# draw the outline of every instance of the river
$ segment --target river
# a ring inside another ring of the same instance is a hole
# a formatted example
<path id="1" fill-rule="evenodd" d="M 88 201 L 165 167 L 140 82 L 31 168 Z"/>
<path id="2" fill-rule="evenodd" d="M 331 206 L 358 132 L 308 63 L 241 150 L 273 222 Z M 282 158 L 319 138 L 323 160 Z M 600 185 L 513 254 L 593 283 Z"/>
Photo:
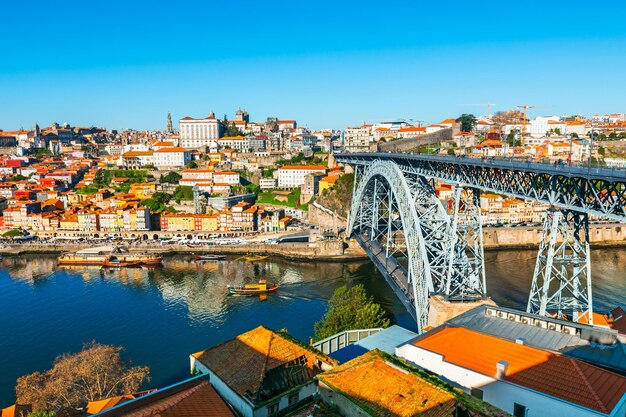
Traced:
<path id="1" fill-rule="evenodd" d="M 313 331 L 313 324 L 323 316 L 328 298 L 340 285 L 362 283 L 399 325 L 414 329 L 411 318 L 370 262 L 334 263 L 294 262 L 276 258 L 253 264 L 232 257 L 224 261 L 197 263 L 185 256 L 168 257 L 161 268 L 107 271 L 96 268 L 57 269 L 55 257 L 29 255 L 18 257 L 5 257 L 0 267 L 0 408 L 14 403 L 14 382 L 20 375 L 49 368 L 57 354 L 77 351 L 88 341 L 125 346 L 124 356 L 137 364 L 150 366 L 152 378 L 149 386 L 160 387 L 188 376 L 188 355 L 233 337 L 259 325 L 277 329 L 285 328 L 295 337 L 307 342 Z M 487 277 L 489 291 L 496 304 L 524 309 L 534 266 L 535 250 L 486 252 Z M 620 249 L 601 249 L 592 252 L 595 306 L 600 311 L 624 302 L 625 297 L 624 274 L 626 267 L 626 252 Z M 261 277 L 280 283 L 281 289 L 263 301 L 256 297 L 227 296 L 225 286 L 256 280 Z"/>

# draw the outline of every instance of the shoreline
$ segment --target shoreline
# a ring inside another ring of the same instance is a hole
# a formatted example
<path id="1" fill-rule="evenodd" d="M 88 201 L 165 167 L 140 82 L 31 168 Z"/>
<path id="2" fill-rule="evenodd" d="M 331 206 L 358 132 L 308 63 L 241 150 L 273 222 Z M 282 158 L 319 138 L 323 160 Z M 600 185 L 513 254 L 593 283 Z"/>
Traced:
<path id="1" fill-rule="evenodd" d="M 316 246 L 311 246 L 307 243 L 279 245 L 272 244 L 261 244 L 233 245 L 219 245 L 200 247 L 193 247 L 173 245 L 161 247 L 147 246 L 129 246 L 129 252 L 143 252 L 158 253 L 165 257 L 180 255 L 190 255 L 194 253 L 203 254 L 230 255 L 246 255 L 250 254 L 274 256 L 293 261 L 310 262 L 356 262 L 369 260 L 368 256 L 362 250 L 348 249 L 337 251 L 337 247 L 329 249 Z M 51 255 L 59 255 L 63 253 L 76 251 L 95 246 L 90 244 L 73 244 L 67 245 L 40 244 L 34 245 L 25 244 L 0 248 L 0 255 L 11 257 L 40 254 Z M 525 244 L 514 244 L 484 245 L 484 252 L 494 252 L 520 250 L 538 250 L 538 243 Z M 626 241 L 606 241 L 604 242 L 594 242 L 590 245 L 591 249 L 616 248 L 626 248 Z M 335 246 L 344 242 L 336 241 Z"/>

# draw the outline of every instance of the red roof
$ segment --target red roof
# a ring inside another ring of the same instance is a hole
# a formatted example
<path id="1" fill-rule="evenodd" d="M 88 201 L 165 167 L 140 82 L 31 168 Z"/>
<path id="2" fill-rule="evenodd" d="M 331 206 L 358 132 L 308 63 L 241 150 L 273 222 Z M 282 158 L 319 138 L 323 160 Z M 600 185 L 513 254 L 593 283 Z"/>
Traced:
<path id="1" fill-rule="evenodd" d="M 322 165 L 293 165 L 291 166 L 283 166 L 279 169 L 300 170 L 327 170 L 327 167 Z"/>
<path id="2" fill-rule="evenodd" d="M 496 376 L 496 364 L 500 361 L 506 361 L 508 365 L 505 377 L 506 381 L 594 410 L 609 414 L 623 397 L 626 392 L 626 377 L 616 374 L 581 361 L 532 347 L 462 328 L 446 327 L 424 335 L 410 343 L 416 346 L 443 355 L 443 361 L 492 377 Z"/>
<path id="3" fill-rule="evenodd" d="M 160 149 L 155 151 L 155 153 L 161 153 L 180 152 L 190 152 L 186 149 L 181 147 L 169 147 L 165 148 L 160 148 Z"/>

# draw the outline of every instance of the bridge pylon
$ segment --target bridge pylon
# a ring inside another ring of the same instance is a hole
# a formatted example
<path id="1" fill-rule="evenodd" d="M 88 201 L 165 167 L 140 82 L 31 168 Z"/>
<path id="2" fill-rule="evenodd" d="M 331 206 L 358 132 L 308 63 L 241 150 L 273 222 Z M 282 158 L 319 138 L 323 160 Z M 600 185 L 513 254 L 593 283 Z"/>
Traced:
<path id="1" fill-rule="evenodd" d="M 550 315 L 555 314 L 560 318 L 567 314 L 571 320 L 577 321 L 577 316 L 585 314 L 589 324 L 593 324 L 592 283 L 590 261 L 589 232 L 588 214 L 567 210 L 551 209 L 547 210 L 527 308 L 527 312 L 542 315 Z"/>
<path id="2" fill-rule="evenodd" d="M 446 282 L 443 294 L 446 301 L 472 301 L 480 299 L 484 300 L 487 298 L 483 242 L 482 219 L 480 208 L 480 190 L 473 188 L 466 188 L 461 185 L 455 185 L 453 193 L 453 205 L 451 213 L 451 233 L 454 238 L 449 248 Z"/>

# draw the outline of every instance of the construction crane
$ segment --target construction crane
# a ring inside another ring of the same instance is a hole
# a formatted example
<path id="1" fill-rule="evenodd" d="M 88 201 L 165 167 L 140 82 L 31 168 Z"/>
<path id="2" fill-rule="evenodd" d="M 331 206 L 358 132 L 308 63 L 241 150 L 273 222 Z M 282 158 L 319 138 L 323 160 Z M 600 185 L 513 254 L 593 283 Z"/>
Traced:
<path id="1" fill-rule="evenodd" d="M 482 107 L 487 107 L 487 118 L 489 118 L 490 120 L 491 114 L 491 108 L 492 106 L 496 106 L 496 104 L 491 103 L 488 103 L 484 104 L 463 104 L 463 106 Z"/>
<path id="2" fill-rule="evenodd" d="M 530 105 L 526 104 L 524 105 L 516 105 L 516 108 L 521 109 L 523 109 L 522 133 L 521 137 L 523 141 L 526 135 L 527 114 L 527 110 L 530 108 L 537 108 L 544 107 L 546 106 L 538 105 Z"/>

